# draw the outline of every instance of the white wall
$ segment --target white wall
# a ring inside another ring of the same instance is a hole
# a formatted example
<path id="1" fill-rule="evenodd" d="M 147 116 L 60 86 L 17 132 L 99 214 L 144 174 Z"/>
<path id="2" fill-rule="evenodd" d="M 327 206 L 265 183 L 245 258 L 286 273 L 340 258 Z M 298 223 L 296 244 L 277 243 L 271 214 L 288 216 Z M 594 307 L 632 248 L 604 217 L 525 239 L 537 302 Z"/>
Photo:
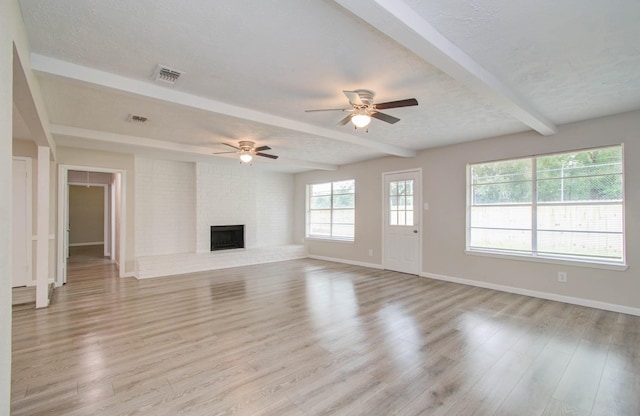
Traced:
<path id="1" fill-rule="evenodd" d="M 273 173 L 267 174 L 262 173 L 258 175 L 256 185 L 257 230 L 256 241 L 256 245 L 260 247 L 275 245 L 293 244 L 293 208 L 294 180 L 293 175 Z"/>
<path id="2" fill-rule="evenodd" d="M 245 247 L 250 248 L 292 244 L 294 175 L 261 171 L 253 166 L 206 163 L 195 163 L 136 158 L 135 168 L 136 256 L 146 256 L 210 251 L 210 225 L 245 224 Z"/>
<path id="3" fill-rule="evenodd" d="M 144 256 L 177 253 L 186 253 L 195 251 L 195 167 L 193 163 L 157 160 L 141 158 L 137 157 L 135 161 L 136 183 L 135 201 L 136 207 L 136 256 Z"/>
<path id="4" fill-rule="evenodd" d="M 197 219 L 196 224 L 197 252 L 206 252 L 210 250 L 210 225 L 245 224 L 245 247 L 249 248 L 288 244 L 292 242 L 293 219 L 291 215 L 293 203 L 293 175 L 260 171 L 250 166 L 235 166 L 198 163 L 196 167 L 197 187 Z"/>
<path id="5" fill-rule="evenodd" d="M 12 121 L 13 103 L 21 109 L 23 118 L 29 123 L 29 129 L 40 146 L 51 146 L 55 155 L 55 146 L 48 131 L 48 121 L 38 83 L 30 67 L 30 49 L 17 0 L 0 1 L 0 194 L 11 195 Z M 0 201 L 0 415 L 9 414 L 11 359 L 11 198 L 5 198 Z M 52 253 L 40 253 L 45 257 Z"/>
<path id="6" fill-rule="evenodd" d="M 247 166 L 235 166 L 198 163 L 196 167 L 197 183 L 197 219 L 196 224 L 197 246 L 197 252 L 206 252 L 210 250 L 210 225 L 228 225 L 245 224 L 245 247 L 255 247 L 257 243 L 256 180 L 254 170 Z"/>
<path id="7" fill-rule="evenodd" d="M 12 195 L 12 88 L 13 36 L 14 20 L 18 15 L 15 2 L 4 1 L 0 3 L 0 195 Z M 11 215 L 12 203 L 11 198 L 0 198 L 0 415 L 8 415 L 10 410 L 11 356 L 11 321 L 12 317 L 11 302 L 11 269 L 12 248 Z"/>
<path id="8" fill-rule="evenodd" d="M 429 203 L 429 211 L 424 211 L 421 234 L 423 238 L 423 255 L 422 273 L 451 278 L 467 279 L 482 284 L 500 285 L 633 308 L 640 308 L 640 281 L 636 270 L 640 255 L 640 164 L 634 162 L 640 158 L 640 111 L 560 126 L 558 134 L 545 137 L 533 132 L 499 137 L 422 151 L 414 158 L 389 157 L 345 166 L 334 172 L 313 171 L 296 175 L 295 192 L 295 222 L 294 239 L 299 242 L 304 236 L 305 218 L 305 185 L 309 183 L 351 178 L 356 179 L 356 241 L 352 244 L 312 241 L 306 242 L 310 254 L 357 262 L 381 264 L 382 214 L 382 172 L 421 167 L 423 171 L 423 201 Z M 466 165 L 470 163 L 606 145 L 625 143 L 626 195 L 626 250 L 629 267 L 627 271 L 611 271 L 599 269 L 465 255 Z M 568 283 L 557 283 L 557 273 L 561 270 L 568 273 Z M 368 249 L 374 249 L 374 256 L 368 256 Z"/>

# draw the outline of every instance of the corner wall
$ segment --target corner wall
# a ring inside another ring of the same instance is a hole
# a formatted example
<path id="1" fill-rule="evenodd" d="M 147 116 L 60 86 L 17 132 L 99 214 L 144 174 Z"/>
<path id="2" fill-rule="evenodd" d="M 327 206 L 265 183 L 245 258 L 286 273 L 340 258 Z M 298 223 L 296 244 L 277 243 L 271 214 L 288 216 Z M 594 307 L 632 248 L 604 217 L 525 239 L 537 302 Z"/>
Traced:
<path id="1" fill-rule="evenodd" d="M 422 274 L 441 278 L 464 279 L 480 285 L 504 286 L 526 291 L 546 293 L 631 308 L 640 308 L 640 281 L 635 270 L 640 253 L 640 164 L 634 162 L 640 158 L 640 111 L 560 126 L 558 134 L 551 136 L 542 136 L 533 132 L 504 136 L 422 151 L 414 158 L 389 157 L 345 166 L 334 172 L 316 171 L 295 175 L 295 241 L 302 241 L 305 233 L 305 185 L 309 183 L 352 178 L 356 179 L 356 241 L 352 244 L 310 240 L 306 242 L 309 254 L 362 263 L 382 264 L 382 172 L 418 168 L 423 168 L 423 201 L 429 203 L 429 211 L 424 211 L 421 232 L 423 237 Z M 572 266 L 476 256 L 465 254 L 466 218 L 466 164 L 471 163 L 607 145 L 625 143 L 626 215 L 626 251 L 629 268 L 624 272 Z M 556 277 L 559 270 L 568 272 L 568 283 L 558 283 Z M 368 249 L 373 249 L 375 256 L 368 256 Z"/>
<path id="2" fill-rule="evenodd" d="M 19 17 L 16 1 L 1 1 L 0 6 L 0 195 L 12 195 L 12 138 L 13 52 L 14 24 L 13 20 Z M 11 217 L 12 203 L 11 198 L 0 198 L 0 415 L 9 415 L 10 411 L 11 361 L 11 351 L 12 317 L 11 300 L 12 246 Z"/>

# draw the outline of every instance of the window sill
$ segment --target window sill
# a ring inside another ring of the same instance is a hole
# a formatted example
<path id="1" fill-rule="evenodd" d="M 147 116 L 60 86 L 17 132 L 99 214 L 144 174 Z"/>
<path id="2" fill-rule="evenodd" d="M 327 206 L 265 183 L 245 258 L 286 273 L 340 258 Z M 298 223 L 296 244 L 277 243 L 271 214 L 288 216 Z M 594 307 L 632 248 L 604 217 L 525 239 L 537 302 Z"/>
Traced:
<path id="1" fill-rule="evenodd" d="M 506 254 L 494 251 L 472 250 L 466 249 L 465 254 L 477 256 L 489 257 L 520 261 L 526 261 L 543 263 L 558 264 L 569 266 L 581 267 L 617 271 L 626 271 L 629 265 L 623 264 L 599 262 L 593 262 L 574 260 L 562 259 L 527 255 L 523 254 Z"/>
<path id="2" fill-rule="evenodd" d="M 326 237 L 306 236 L 304 241 L 308 240 L 310 241 L 331 242 L 352 244 L 356 241 L 352 239 L 342 239 Z"/>

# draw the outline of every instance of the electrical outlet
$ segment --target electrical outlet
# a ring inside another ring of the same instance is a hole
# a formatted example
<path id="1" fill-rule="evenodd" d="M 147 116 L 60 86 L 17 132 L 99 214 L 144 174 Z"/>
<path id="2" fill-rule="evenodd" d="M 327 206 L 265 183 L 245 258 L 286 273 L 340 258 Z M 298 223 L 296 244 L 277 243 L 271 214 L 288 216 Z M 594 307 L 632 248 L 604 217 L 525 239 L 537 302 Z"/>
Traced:
<path id="1" fill-rule="evenodd" d="M 373 256 L 373 249 L 369 249 L 368 251 L 368 255 L 371 256 Z"/>
<path id="2" fill-rule="evenodd" d="M 557 278 L 558 280 L 558 282 L 566 283 L 567 281 L 567 273 L 565 272 L 558 272 Z"/>

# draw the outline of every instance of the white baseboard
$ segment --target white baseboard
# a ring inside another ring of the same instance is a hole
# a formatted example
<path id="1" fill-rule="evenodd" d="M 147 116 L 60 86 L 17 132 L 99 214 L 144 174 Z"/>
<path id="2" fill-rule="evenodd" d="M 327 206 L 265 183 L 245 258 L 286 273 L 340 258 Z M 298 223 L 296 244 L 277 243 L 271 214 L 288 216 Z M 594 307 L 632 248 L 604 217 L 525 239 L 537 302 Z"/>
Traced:
<path id="1" fill-rule="evenodd" d="M 136 276 L 135 272 L 126 272 L 128 273 L 124 273 L 119 277 L 123 278 L 130 277 L 136 277 Z"/>
<path id="2" fill-rule="evenodd" d="M 83 246 L 104 245 L 103 244 L 105 243 L 103 241 L 100 241 L 96 242 L 78 243 L 69 244 L 70 247 Z"/>
<path id="3" fill-rule="evenodd" d="M 490 289 L 544 299 L 582 306 L 605 310 L 632 315 L 636 316 L 640 316 L 640 308 L 631 307 L 592 300 L 556 294 L 525 289 L 509 286 L 501 285 L 479 281 L 448 276 L 430 273 L 421 272 L 420 276 L 434 279 L 478 287 Z"/>
<path id="4" fill-rule="evenodd" d="M 383 269 L 383 265 L 379 264 L 362 262 L 336 258 L 322 256 L 312 255 L 308 255 L 309 258 L 320 260 L 340 263 L 359 266 L 371 268 L 376 269 Z"/>

